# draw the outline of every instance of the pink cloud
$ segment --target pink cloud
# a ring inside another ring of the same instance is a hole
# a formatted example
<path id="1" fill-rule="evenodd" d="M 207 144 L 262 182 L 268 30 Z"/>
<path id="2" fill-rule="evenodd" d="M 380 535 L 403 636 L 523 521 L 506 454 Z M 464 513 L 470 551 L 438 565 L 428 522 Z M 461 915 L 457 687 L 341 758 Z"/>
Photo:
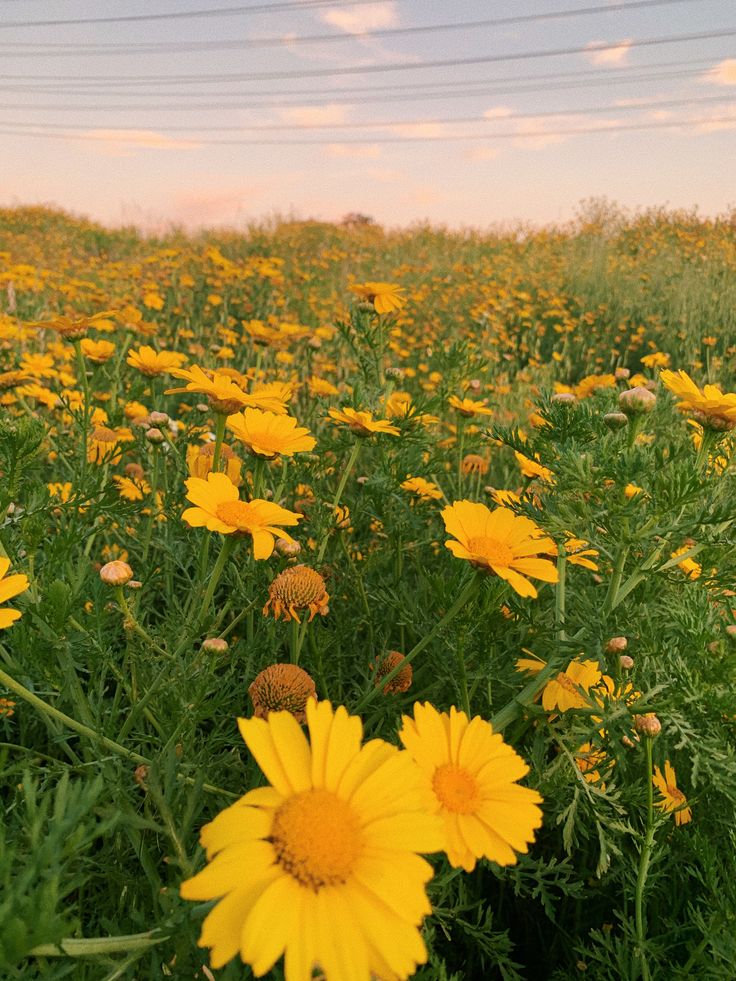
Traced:
<path id="1" fill-rule="evenodd" d="M 326 23 L 350 34 L 360 34 L 380 29 L 392 28 L 398 25 L 399 21 L 398 13 L 394 2 L 379 2 L 356 8 L 338 8 L 320 13 L 321 19 Z"/>
<path id="2" fill-rule="evenodd" d="M 202 144 L 197 140 L 173 138 L 152 130 L 136 130 L 92 129 L 84 132 L 77 137 L 68 137 L 72 139 L 81 139 L 94 144 L 94 152 L 107 156 L 127 157 L 134 155 L 136 150 L 143 149 L 166 150 L 166 151 L 198 149 Z"/>
<path id="3" fill-rule="evenodd" d="M 701 80 L 707 82 L 721 86 L 725 86 L 736 85 L 736 59 L 725 59 L 701 76 Z"/>
<path id="4" fill-rule="evenodd" d="M 601 41 L 593 41 L 586 45 L 588 59 L 595 65 L 608 66 L 614 66 L 626 63 L 628 54 L 631 47 L 631 39 L 627 39 L 612 47 L 607 42 Z"/>

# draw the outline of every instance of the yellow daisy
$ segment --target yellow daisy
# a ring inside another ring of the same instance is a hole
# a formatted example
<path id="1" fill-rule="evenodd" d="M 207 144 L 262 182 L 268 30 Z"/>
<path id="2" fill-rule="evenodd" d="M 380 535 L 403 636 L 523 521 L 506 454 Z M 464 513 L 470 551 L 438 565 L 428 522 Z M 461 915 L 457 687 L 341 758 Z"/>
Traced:
<path id="1" fill-rule="evenodd" d="M 664 764 L 664 773 L 655 765 L 652 781 L 662 796 L 662 800 L 657 802 L 657 806 L 666 812 L 674 812 L 676 825 L 680 826 L 690 822 L 692 818 L 692 812 L 687 803 L 687 799 L 685 795 L 677 786 L 675 770 L 668 759 Z"/>
<path id="2" fill-rule="evenodd" d="M 244 412 L 229 416 L 227 426 L 239 440 L 245 444 L 252 453 L 262 456 L 273 457 L 277 455 L 292 456 L 298 452 L 312 451 L 316 444 L 316 439 L 310 434 L 308 429 L 298 426 L 295 418 L 248 407 Z"/>
<path id="3" fill-rule="evenodd" d="M 420 477 L 412 477 L 408 476 L 401 484 L 401 488 L 417 496 L 423 501 L 441 499 L 443 495 L 441 490 L 437 485 Z"/>
<path id="4" fill-rule="evenodd" d="M 155 377 L 181 367 L 182 363 L 186 360 L 186 356 L 178 352 L 166 351 L 157 351 L 149 345 L 143 345 L 137 351 L 132 349 L 128 353 L 126 363 L 135 368 L 147 377 Z"/>
<path id="5" fill-rule="evenodd" d="M 455 556 L 470 561 L 474 566 L 493 573 L 506 580 L 519 595 L 536 599 L 537 591 L 525 576 L 552 583 L 558 582 L 557 567 L 548 559 L 538 557 L 556 550 L 554 543 L 533 521 L 506 508 L 499 507 L 492 511 L 484 504 L 463 500 L 446 507 L 441 513 L 447 532 L 455 538 L 445 543 Z"/>
<path id="6" fill-rule="evenodd" d="M 492 410 L 486 406 L 485 401 L 479 401 L 468 398 L 460 398 L 454 395 L 448 399 L 448 404 L 459 412 L 462 417 L 471 418 L 477 415 L 492 415 Z"/>
<path id="7" fill-rule="evenodd" d="M 208 374 L 196 365 L 189 369 L 175 368 L 168 369 L 172 376 L 188 381 L 186 386 L 167 390 L 165 394 L 174 394 L 192 392 L 206 395 L 214 411 L 227 415 L 233 414 L 247 407 L 260 408 L 282 414 L 286 414 L 286 407 L 280 399 L 269 393 L 262 395 L 247 395 L 226 373 L 213 371 Z"/>
<path id="8" fill-rule="evenodd" d="M 685 371 L 677 371 L 663 370 L 660 374 L 660 379 L 667 389 L 681 400 L 676 404 L 679 411 L 691 416 L 702 425 L 716 431 L 727 431 L 736 427 L 736 393 L 722 393 L 718 386 L 706 384 L 702 392 Z"/>
<path id="9" fill-rule="evenodd" d="M 438 820 L 426 812 L 421 775 L 409 755 L 377 738 L 361 747 L 362 723 L 343 708 L 310 699 L 305 703 L 310 742 L 290 712 L 271 712 L 266 719 L 239 720 L 240 733 L 270 784 L 248 793 L 202 829 L 201 840 L 210 861 L 205 869 L 181 885 L 181 896 L 192 901 L 220 900 L 204 921 L 199 946 L 211 948 L 211 966 L 219 969 L 238 953 L 258 977 L 269 971 L 283 954 L 286 981 L 308 981 L 317 965 L 329 981 L 368 981 L 372 977 L 407 979 L 428 958 L 418 927 L 431 909 L 424 889 L 432 874 L 431 866 L 416 853 L 440 849 L 443 840 Z"/>
<path id="10" fill-rule="evenodd" d="M 521 470 L 523 476 L 533 479 L 537 478 L 546 483 L 554 484 L 555 480 L 553 472 L 549 469 L 545 467 L 536 459 L 530 459 L 519 452 L 515 450 L 514 455 Z"/>
<path id="11" fill-rule="evenodd" d="M 80 343 L 82 352 L 86 358 L 95 363 L 104 363 L 111 359 L 115 352 L 115 345 L 109 341 L 103 340 L 93 340 L 89 338 L 83 338 Z"/>
<path id="12" fill-rule="evenodd" d="M 478 858 L 484 857 L 501 865 L 511 865 L 517 861 L 517 852 L 525 853 L 542 821 L 539 793 L 516 783 L 530 771 L 525 762 L 486 721 L 476 716 L 470 721 L 465 713 L 452 707 L 449 713 L 441 713 L 429 703 L 414 703 L 414 717 L 403 716 L 400 738 L 415 760 L 424 775 L 429 796 L 443 823 L 445 835 L 445 850 L 452 865 L 472 872 Z"/>
<path id="13" fill-rule="evenodd" d="M 209 473 L 206 480 L 195 477 L 189 478 L 186 482 L 187 491 L 186 498 L 195 506 L 184 511 L 181 518 L 192 527 L 205 527 L 209 530 L 223 534 L 250 534 L 253 539 L 253 553 L 255 559 L 268 559 L 273 551 L 275 539 L 279 538 L 294 541 L 280 526 L 295 526 L 302 516 L 269 501 L 257 499 L 246 502 L 239 499 L 238 489 L 226 474 L 220 473 Z"/>
<path id="14" fill-rule="evenodd" d="M 543 692 L 542 701 L 543 708 L 547 711 L 557 709 L 562 712 L 575 708 L 587 707 L 591 702 L 586 696 L 590 689 L 601 682 L 603 675 L 598 662 L 594 660 L 572 660 L 563 673 L 559 672 L 556 677 L 547 682 Z"/>
<path id="15" fill-rule="evenodd" d="M 387 420 L 373 419 L 371 412 L 356 410 L 350 407 L 345 407 L 341 409 L 329 409 L 329 416 L 335 424 L 345 424 L 357 435 L 366 437 L 379 433 L 389 434 L 396 436 L 400 435 L 400 430 L 394 426 Z"/>
<path id="16" fill-rule="evenodd" d="M 401 309 L 407 301 L 403 294 L 406 290 L 396 284 L 382 282 L 368 282 L 361 284 L 354 284 L 348 288 L 360 298 L 372 304 L 377 313 L 384 314 Z"/>
<path id="17" fill-rule="evenodd" d="M 30 588 L 26 574 L 16 574 L 5 577 L 10 567 L 10 559 L 6 557 L 0 557 L 0 603 L 4 603 Z M 10 608 L 0 609 L 0 629 L 6 629 L 22 616 L 21 612 Z"/>

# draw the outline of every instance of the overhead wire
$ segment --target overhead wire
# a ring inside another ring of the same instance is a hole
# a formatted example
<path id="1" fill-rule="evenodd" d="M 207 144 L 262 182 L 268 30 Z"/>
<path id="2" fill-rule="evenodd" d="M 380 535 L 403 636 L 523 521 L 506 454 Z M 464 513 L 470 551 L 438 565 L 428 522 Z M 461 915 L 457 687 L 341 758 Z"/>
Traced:
<path id="1" fill-rule="evenodd" d="M 224 138 L 216 139 L 182 141 L 197 146 L 247 146 L 252 147 L 313 145 L 320 146 L 380 144 L 389 143 L 428 143 L 508 139 L 539 138 L 660 129 L 678 129 L 699 126 L 717 126 L 723 123 L 736 127 L 736 115 L 665 121 L 648 121 L 643 123 L 621 124 L 558 130 L 521 130 L 488 134 L 441 134 L 437 135 L 373 137 L 347 140 L 305 138 L 237 140 Z M 0 126 L 0 135 L 14 135 L 50 139 L 111 142 L 109 131 L 87 133 L 57 133 L 25 131 Z M 130 142 L 123 134 L 118 142 Z M 156 149 L 155 143 L 150 147 Z"/>
<path id="2" fill-rule="evenodd" d="M 716 95 L 696 98 L 639 101 L 622 105 L 592 106 L 521 112 L 509 112 L 501 117 L 473 116 L 378 120 L 367 122 L 329 122 L 301 123 L 288 121 L 277 123 L 259 123 L 236 125 L 188 125 L 184 126 L 156 125 L 156 131 L 163 132 L 264 132 L 284 129 L 299 130 L 324 130 L 375 129 L 404 126 L 451 125 L 474 123 L 494 123 L 521 119 L 598 114 L 609 112 L 626 112 L 675 108 L 694 105 L 733 103 L 736 109 L 736 103 L 730 95 Z M 3 125 L 43 129 L 70 129 L 70 124 L 48 122 L 38 123 L 13 120 L 5 120 Z M 104 129 L 127 131 L 138 127 L 140 122 L 107 124 Z M 0 104 L 0 109 L 12 108 L 12 104 Z"/>
<path id="3" fill-rule="evenodd" d="M 368 74 L 451 67 L 543 59 L 578 54 L 600 53 L 620 49 L 624 43 L 627 49 L 652 47 L 693 41 L 722 39 L 736 36 L 736 28 L 730 27 L 724 29 L 602 44 L 577 46 L 457 58 L 436 59 L 432 60 L 345 66 L 319 69 L 304 69 L 274 72 L 226 73 L 215 75 L 188 74 L 184 75 L 160 75 L 136 76 L 129 82 L 142 84 L 167 80 L 181 84 L 191 81 L 213 80 L 228 81 L 234 80 L 249 81 L 260 81 L 281 79 Z M 19 80 L 25 78 L 60 81 L 78 79 L 77 75 L 24 75 L 0 73 L 0 79 Z M 89 81 L 120 81 L 120 76 L 86 75 Z"/>
<path id="4" fill-rule="evenodd" d="M 86 55 L 90 56 L 168 53 L 254 48 L 319 43 L 344 42 L 367 38 L 376 39 L 483 29 L 544 21 L 651 8 L 685 3 L 702 2 L 702 0 L 623 0 L 612 4 L 573 8 L 537 13 L 437 24 L 355 30 L 349 32 L 234 39 L 154 42 L 81 43 L 77 42 L 0 42 L 0 48 L 4 57 L 64 57 Z"/>

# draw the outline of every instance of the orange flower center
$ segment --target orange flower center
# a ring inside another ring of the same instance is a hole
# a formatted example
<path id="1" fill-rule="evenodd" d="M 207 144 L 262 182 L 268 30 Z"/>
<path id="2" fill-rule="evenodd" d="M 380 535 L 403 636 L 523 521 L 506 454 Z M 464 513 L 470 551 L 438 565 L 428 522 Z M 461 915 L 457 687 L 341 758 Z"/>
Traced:
<path id="1" fill-rule="evenodd" d="M 325 789 L 313 789 L 295 795 L 286 800 L 275 813 L 270 838 L 276 854 L 276 858 L 281 867 L 302 885 L 316 892 L 322 887 L 342 884 L 347 881 L 362 851 L 363 840 L 357 816 L 346 802 Z"/>
<path id="2" fill-rule="evenodd" d="M 482 559 L 483 564 L 505 567 L 509 567 L 513 559 L 513 551 L 509 546 L 493 538 L 482 536 L 470 538 L 467 548 L 475 558 Z"/>
<path id="3" fill-rule="evenodd" d="M 675 803 L 678 806 L 682 805 L 686 800 L 684 793 L 680 789 L 673 785 L 667 784 L 666 788 L 667 790 L 667 794 Z"/>
<path id="4" fill-rule="evenodd" d="M 448 763 L 442 765 L 436 769 L 432 780 L 433 789 L 444 808 L 454 813 L 465 814 L 475 813 L 480 805 L 480 793 L 477 782 L 468 771 L 456 764 Z"/>
<path id="5" fill-rule="evenodd" d="M 233 501 L 229 501 L 218 504 L 215 512 L 217 517 L 226 524 L 242 531 L 250 531 L 253 523 L 253 517 L 248 503 L 238 500 Z"/>

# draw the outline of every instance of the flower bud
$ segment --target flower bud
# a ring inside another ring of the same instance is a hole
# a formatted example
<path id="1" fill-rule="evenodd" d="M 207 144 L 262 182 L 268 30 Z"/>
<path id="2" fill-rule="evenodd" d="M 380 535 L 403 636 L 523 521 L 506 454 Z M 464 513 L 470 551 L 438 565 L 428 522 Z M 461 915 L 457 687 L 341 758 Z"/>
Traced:
<path id="1" fill-rule="evenodd" d="M 129 564 L 123 561 L 115 560 L 104 565 L 99 572 L 100 578 L 104 584 L 115 586 L 123 586 L 131 580 L 133 576 L 133 571 Z"/>
<path id="2" fill-rule="evenodd" d="M 560 393 L 556 393 L 552 395 L 550 401 L 556 403 L 571 405 L 577 402 L 577 397 L 574 393 L 568 392 L 564 392 Z"/>
<path id="3" fill-rule="evenodd" d="M 619 659 L 619 663 L 622 670 L 631 670 L 634 665 L 634 660 L 628 655 L 621 655 Z"/>
<path id="4" fill-rule="evenodd" d="M 214 637 L 209 637 L 204 639 L 201 645 L 201 649 L 207 653 L 220 654 L 225 654 L 229 649 L 229 644 L 224 638 Z"/>
<path id="5" fill-rule="evenodd" d="M 140 787 L 145 788 L 145 783 L 148 777 L 149 771 L 149 765 L 141 764 L 135 768 L 133 776 L 135 781 Z"/>
<path id="6" fill-rule="evenodd" d="M 297 541 L 292 542 L 282 538 L 278 538 L 275 543 L 275 550 L 281 555 L 285 557 L 293 557 L 298 555 L 301 551 L 301 546 Z"/>
<path id="7" fill-rule="evenodd" d="M 166 425 L 170 421 L 167 413 L 158 411 L 152 411 L 149 415 L 150 422 L 155 426 L 159 426 Z"/>
<path id="8" fill-rule="evenodd" d="M 145 476 L 145 472 L 142 466 L 137 463 L 133 462 L 125 465 L 124 472 L 130 477 L 134 479 L 141 479 Z"/>
<path id="9" fill-rule="evenodd" d="M 637 386 L 619 394 L 619 407 L 622 412 L 629 416 L 651 412 L 656 403 L 656 397 L 653 392 L 642 386 Z"/>
<path id="10" fill-rule="evenodd" d="M 736 624 L 730 624 L 726 626 L 725 631 L 728 636 L 736 641 Z"/>
<path id="11" fill-rule="evenodd" d="M 657 737 L 660 734 L 662 727 L 661 723 L 655 713 L 647 713 L 642 715 L 635 715 L 633 719 L 636 731 L 645 736 L 652 739 Z"/>
<path id="12" fill-rule="evenodd" d="M 610 654 L 615 653 L 621 653 L 627 649 L 628 643 L 627 638 L 622 636 L 617 636 L 609 639 L 605 646 L 605 651 Z"/>
<path id="13" fill-rule="evenodd" d="M 629 378 L 631 373 L 629 369 L 624 367 L 617 367 L 614 372 L 614 376 L 616 380 L 625 380 Z"/>
<path id="14" fill-rule="evenodd" d="M 161 430 L 157 428 L 150 428 L 145 435 L 146 440 L 153 444 L 159 444 L 165 441 L 165 437 Z"/>
<path id="15" fill-rule="evenodd" d="M 627 416 L 621 412 L 613 412 L 604 414 L 603 419 L 606 426 L 613 431 L 624 428 L 628 423 Z"/>
<path id="16" fill-rule="evenodd" d="M 127 584 L 127 589 L 137 590 L 142 588 L 143 583 L 140 581 L 131 579 Z"/>

